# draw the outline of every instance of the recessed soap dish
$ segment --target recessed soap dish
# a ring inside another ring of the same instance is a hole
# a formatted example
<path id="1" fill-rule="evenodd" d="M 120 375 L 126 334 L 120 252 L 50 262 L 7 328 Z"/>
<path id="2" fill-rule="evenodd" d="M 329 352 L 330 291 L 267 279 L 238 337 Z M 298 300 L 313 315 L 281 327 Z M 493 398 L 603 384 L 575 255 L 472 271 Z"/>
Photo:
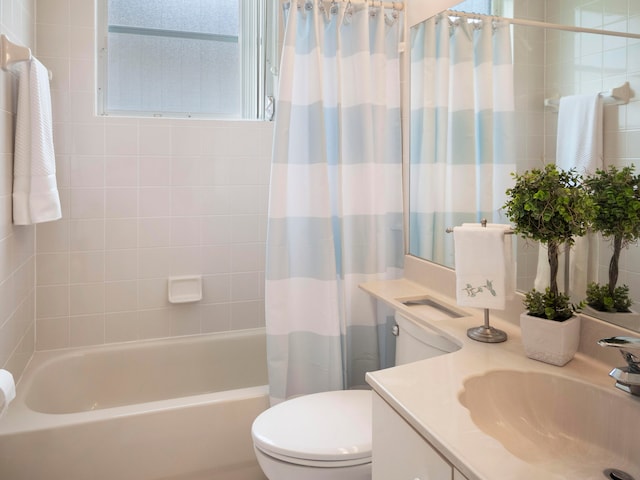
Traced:
<path id="1" fill-rule="evenodd" d="M 202 300 L 202 277 L 199 275 L 193 275 L 191 276 L 179 276 L 169 277 L 168 282 L 168 298 L 169 302 L 174 304 L 179 303 L 183 303 L 196 302 Z"/>

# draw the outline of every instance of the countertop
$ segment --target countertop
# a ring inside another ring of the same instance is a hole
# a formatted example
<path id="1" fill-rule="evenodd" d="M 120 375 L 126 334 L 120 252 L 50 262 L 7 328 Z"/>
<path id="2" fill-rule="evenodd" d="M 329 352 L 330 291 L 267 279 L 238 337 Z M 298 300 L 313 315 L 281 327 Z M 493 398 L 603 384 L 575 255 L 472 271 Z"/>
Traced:
<path id="1" fill-rule="evenodd" d="M 550 466 L 526 462 L 512 454 L 497 440 L 482 431 L 474 424 L 468 411 L 458 400 L 465 379 L 495 370 L 514 370 L 546 373 L 584 381 L 600 386 L 613 395 L 631 397 L 614 387 L 614 381 L 607 375 L 611 367 L 579 352 L 565 367 L 558 367 L 526 358 L 520 338 L 520 330 L 516 323 L 491 317 L 491 325 L 508 333 L 507 342 L 495 344 L 477 342 L 467 337 L 466 330 L 483 324 L 483 312 L 478 309 L 468 309 L 455 306 L 455 301 L 407 279 L 362 283 L 362 289 L 414 321 L 428 325 L 461 346 L 458 351 L 429 359 L 367 374 L 367 381 L 375 391 L 403 417 L 454 466 L 470 480 L 527 479 L 567 479 L 573 477 Z M 427 295 L 437 301 L 467 315 L 463 317 L 426 321 L 420 307 L 404 305 L 396 299 Z M 600 471 L 591 478 L 606 478 Z M 574 477 L 585 479 L 583 473 Z M 640 415 L 640 401 L 637 405 Z"/>

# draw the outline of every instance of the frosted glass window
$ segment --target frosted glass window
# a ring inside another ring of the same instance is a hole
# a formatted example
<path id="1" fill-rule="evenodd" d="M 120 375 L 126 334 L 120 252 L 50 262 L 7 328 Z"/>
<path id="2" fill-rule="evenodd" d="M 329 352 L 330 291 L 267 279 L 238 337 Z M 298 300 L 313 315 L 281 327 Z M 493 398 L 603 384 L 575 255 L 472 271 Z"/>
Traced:
<path id="1" fill-rule="evenodd" d="M 460 11 L 470 13 L 475 13 L 489 15 L 491 14 L 491 0 L 465 0 L 451 8 L 451 10 Z"/>
<path id="2" fill-rule="evenodd" d="M 101 58 L 100 102 L 104 114 L 133 114 L 163 116 L 204 116 L 227 117 L 255 116 L 256 108 L 247 108 L 246 102 L 257 102 L 256 95 L 251 99 L 246 98 L 245 92 L 256 92 L 261 88 L 256 85 L 264 75 L 245 65 L 265 64 L 251 55 L 264 54 L 265 48 L 246 48 L 262 41 L 263 32 L 242 21 L 241 11 L 252 21 L 257 18 L 256 25 L 263 25 L 264 0 L 102 0 L 104 43 Z M 245 78 L 244 71 L 248 71 L 257 78 Z"/>

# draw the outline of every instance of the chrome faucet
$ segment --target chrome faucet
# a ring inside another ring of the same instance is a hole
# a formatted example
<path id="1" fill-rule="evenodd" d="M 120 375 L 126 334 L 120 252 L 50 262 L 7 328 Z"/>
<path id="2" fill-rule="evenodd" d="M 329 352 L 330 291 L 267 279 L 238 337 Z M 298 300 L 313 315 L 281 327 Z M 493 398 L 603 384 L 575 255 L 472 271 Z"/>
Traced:
<path id="1" fill-rule="evenodd" d="M 640 396 L 640 338 L 628 337 L 621 336 L 602 339 L 598 341 L 599 345 L 605 347 L 615 347 L 619 349 L 623 357 L 627 363 L 627 367 L 616 367 L 608 374 L 616 380 L 616 387 L 630 394 Z"/>

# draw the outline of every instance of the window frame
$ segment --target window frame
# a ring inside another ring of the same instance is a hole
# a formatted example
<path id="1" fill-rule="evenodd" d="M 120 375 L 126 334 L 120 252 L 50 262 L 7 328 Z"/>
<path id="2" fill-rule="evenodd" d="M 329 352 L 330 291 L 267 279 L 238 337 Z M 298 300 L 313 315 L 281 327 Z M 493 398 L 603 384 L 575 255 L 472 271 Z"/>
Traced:
<path id="1" fill-rule="evenodd" d="M 100 116 L 158 118 L 239 119 L 248 119 L 271 120 L 270 115 L 264 113 L 267 105 L 274 95 L 278 66 L 277 48 L 278 42 L 278 28 L 277 1 L 267 0 L 239 0 L 239 24 L 238 41 L 240 52 L 241 108 L 237 115 L 233 114 L 229 115 L 213 112 L 206 113 L 130 110 L 111 110 L 107 108 L 108 85 L 108 36 L 109 32 L 108 17 L 108 0 L 97 0 L 96 31 L 97 38 L 96 71 L 97 80 L 96 91 L 96 113 Z M 256 32 L 255 41 L 247 41 L 255 37 L 244 35 L 244 32 Z"/>

